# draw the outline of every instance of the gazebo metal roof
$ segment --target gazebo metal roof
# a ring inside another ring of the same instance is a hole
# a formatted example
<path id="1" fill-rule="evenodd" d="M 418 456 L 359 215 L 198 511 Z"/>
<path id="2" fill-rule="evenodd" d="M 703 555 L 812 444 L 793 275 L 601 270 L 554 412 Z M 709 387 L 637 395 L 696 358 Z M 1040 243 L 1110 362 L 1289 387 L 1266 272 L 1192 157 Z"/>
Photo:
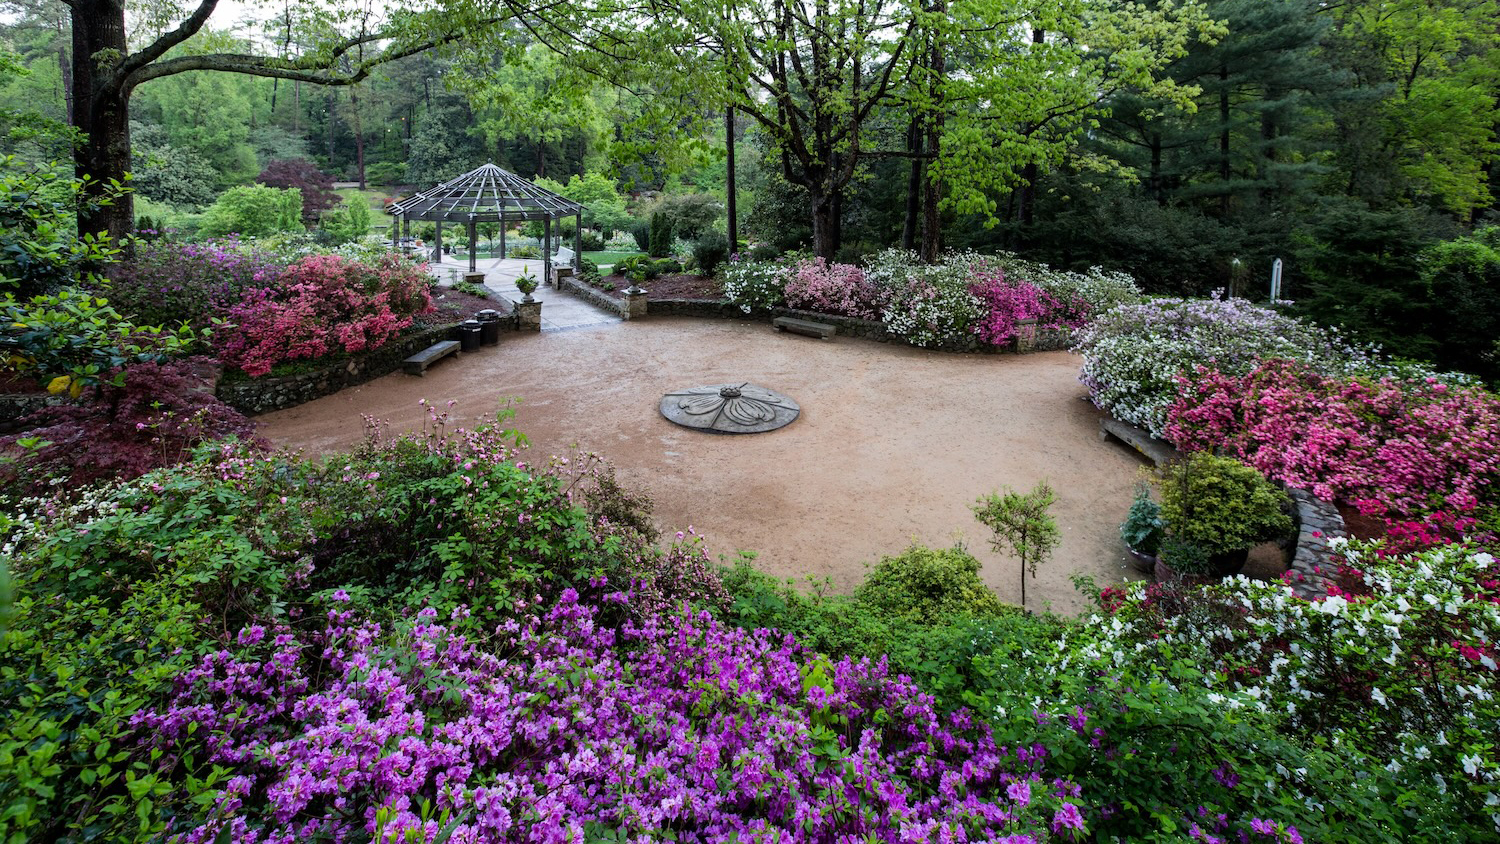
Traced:
<path id="1" fill-rule="evenodd" d="M 512 221 L 554 219 L 581 214 L 585 209 L 582 205 L 539 187 L 516 175 L 489 162 L 470 172 L 395 202 L 388 206 L 388 212 L 394 216 L 427 221 L 443 221 L 467 223 L 471 221 Z"/>

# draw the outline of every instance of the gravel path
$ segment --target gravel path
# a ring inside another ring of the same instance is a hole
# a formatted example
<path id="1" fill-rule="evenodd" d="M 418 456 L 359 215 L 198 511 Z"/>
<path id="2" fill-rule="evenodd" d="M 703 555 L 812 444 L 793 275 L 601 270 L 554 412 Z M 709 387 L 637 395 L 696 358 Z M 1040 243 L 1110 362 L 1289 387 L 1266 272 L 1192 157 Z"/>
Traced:
<path id="1" fill-rule="evenodd" d="M 664 530 L 695 528 L 718 554 L 754 549 L 759 567 L 777 576 L 831 578 L 837 591 L 853 589 L 873 562 L 914 542 L 942 547 L 961 541 L 984 562 L 983 577 L 1005 601 L 1019 601 L 1018 566 L 988 547 L 988 532 L 968 511 L 976 497 L 1006 485 L 1024 491 L 1045 477 L 1059 494 L 1053 510 L 1064 535 L 1058 550 L 1026 587 L 1030 605 L 1074 614 L 1087 606 L 1067 580 L 1075 572 L 1094 576 L 1101 586 L 1121 581 L 1129 574 L 1117 532 L 1142 460 L 1125 447 L 1098 438 L 1098 416 L 1076 379 L 1080 360 L 1070 353 L 960 355 L 843 338 L 825 341 L 778 334 L 764 323 L 654 318 L 608 326 L 536 335 L 507 334 L 500 345 L 438 364 L 423 378 L 394 374 L 309 404 L 259 417 L 264 435 L 278 445 L 318 453 L 351 447 L 362 437 L 362 413 L 388 420 L 394 430 L 420 429 L 423 415 L 417 401 L 456 402 L 454 417 L 467 428 L 490 420 L 506 397 L 523 400 L 512 424 L 530 436 L 535 452 L 564 454 L 573 446 L 599 452 L 616 466 L 622 483 L 648 490 Z M 744 381 L 785 393 L 802 405 L 802 416 L 781 431 L 745 436 L 708 435 L 678 427 L 658 415 L 662 394 L 686 387 Z"/>

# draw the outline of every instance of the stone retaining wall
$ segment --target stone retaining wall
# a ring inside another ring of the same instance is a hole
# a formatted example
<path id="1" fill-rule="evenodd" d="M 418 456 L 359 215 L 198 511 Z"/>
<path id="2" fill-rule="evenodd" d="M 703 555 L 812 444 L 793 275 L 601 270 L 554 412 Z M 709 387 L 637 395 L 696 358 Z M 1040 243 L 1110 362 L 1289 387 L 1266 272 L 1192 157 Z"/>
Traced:
<path id="1" fill-rule="evenodd" d="M 1334 537 L 1348 537 L 1342 516 L 1334 505 L 1317 498 L 1307 491 L 1281 485 L 1296 506 L 1293 516 L 1297 533 L 1296 543 L 1289 565 L 1290 581 L 1294 594 L 1308 600 L 1318 600 L 1328 596 L 1328 585 L 1334 580 L 1328 540 Z M 1157 464 L 1180 455 L 1170 444 L 1155 438 L 1144 430 L 1105 415 L 1101 420 L 1101 438 L 1115 436 Z"/>
<path id="2" fill-rule="evenodd" d="M 374 379 L 398 370 L 406 357 L 443 339 L 455 339 L 456 323 L 431 328 L 397 339 L 374 351 L 311 372 L 281 377 L 264 377 L 219 384 L 216 395 L 222 400 L 249 416 L 292 407 Z M 513 316 L 501 319 L 514 321 Z"/>
<path id="3" fill-rule="evenodd" d="M 60 404 L 64 400 L 44 394 L 0 394 L 0 435 L 19 433 L 22 429 L 18 422 L 22 418 L 50 404 Z"/>
<path id="4" fill-rule="evenodd" d="M 624 301 L 614 298 L 604 291 L 587 284 L 571 276 L 565 276 L 560 279 L 560 288 L 573 294 L 595 306 L 614 314 L 625 317 L 626 305 Z"/>
<path id="5" fill-rule="evenodd" d="M 742 319 L 770 324 L 775 318 L 784 316 L 832 325 L 838 327 L 838 335 L 889 343 L 905 343 L 900 337 L 890 332 L 883 322 L 781 307 L 766 310 L 758 309 L 748 313 L 726 300 L 716 301 L 692 299 L 653 299 L 648 301 L 648 315 L 682 316 L 700 318 Z M 977 337 L 960 343 L 950 344 L 926 348 L 940 351 L 985 353 L 995 353 L 1000 349 L 980 342 Z"/>

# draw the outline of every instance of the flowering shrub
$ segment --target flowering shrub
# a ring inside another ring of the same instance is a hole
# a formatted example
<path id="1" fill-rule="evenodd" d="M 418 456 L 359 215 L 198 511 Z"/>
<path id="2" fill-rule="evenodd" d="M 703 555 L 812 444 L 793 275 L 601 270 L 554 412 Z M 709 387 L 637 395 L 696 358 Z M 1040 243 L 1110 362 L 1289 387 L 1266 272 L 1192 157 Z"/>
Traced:
<path id="1" fill-rule="evenodd" d="M 1495 491 L 1500 483 L 1500 398 L 1478 387 L 1450 387 L 1431 378 L 1413 382 L 1326 376 L 1294 361 L 1272 360 L 1239 377 L 1201 369 L 1182 381 L 1182 395 L 1170 406 L 1166 436 L 1180 448 L 1228 450 L 1271 476 L 1326 499 L 1353 501 L 1363 512 L 1396 521 L 1428 524 L 1427 542 L 1464 535 L 1491 537 L 1500 526 L 1500 504 Z"/>
<path id="2" fill-rule="evenodd" d="M 1008 278 L 1023 280 L 1035 286 L 1058 301 L 1069 318 L 1062 321 L 1072 324 L 1072 320 L 1085 319 L 1121 304 L 1140 304 L 1143 300 L 1143 295 L 1132 277 L 1120 271 L 1108 271 L 1096 265 L 1085 272 L 1054 269 L 1045 264 L 1023 260 L 1009 253 L 1002 253 L 989 259 L 992 264 L 1002 270 Z"/>
<path id="3" fill-rule="evenodd" d="M 828 264 L 821 258 L 812 258 L 793 264 L 791 277 L 786 283 L 785 296 L 788 307 L 867 319 L 878 319 L 880 314 L 879 290 L 867 278 L 859 267 L 847 264 Z"/>
<path id="4" fill-rule="evenodd" d="M 782 305 L 785 300 L 785 289 L 788 278 L 788 270 L 783 264 L 776 262 L 758 262 L 745 259 L 737 255 L 731 255 L 729 261 L 720 267 L 718 277 L 726 297 L 746 313 L 759 309 L 763 310 Z"/>
<path id="5" fill-rule="evenodd" d="M 1180 388 L 1179 376 L 1196 377 L 1199 365 L 1229 375 L 1243 375 L 1271 357 L 1300 360 L 1324 371 L 1340 371 L 1358 364 L 1366 356 L 1320 328 L 1239 299 L 1214 298 L 1203 300 L 1165 298 L 1138 305 L 1121 305 L 1098 316 L 1079 336 L 1075 348 L 1085 357 L 1080 379 L 1089 389 L 1092 402 L 1117 418 L 1143 428 L 1160 438 L 1165 434 L 1168 411 Z"/>
<path id="6" fill-rule="evenodd" d="M 1029 750 L 1000 748 L 964 713 L 941 717 L 907 679 L 889 677 L 882 666 L 812 657 L 772 635 L 723 628 L 708 615 L 654 618 L 616 630 L 598 624 L 598 612 L 568 593 L 544 616 L 505 625 L 498 641 L 484 647 L 443 627 L 431 608 L 387 635 L 379 625 L 357 623 L 350 612 L 330 611 L 328 627 L 303 638 L 289 629 L 248 627 L 236 637 L 246 657 L 224 650 L 206 656 L 180 682 L 166 709 L 135 718 L 142 739 L 172 764 L 188 755 L 228 768 L 230 775 L 206 817 L 179 826 L 176 841 L 209 842 L 227 828 L 238 841 L 301 841 L 316 837 L 432 835 L 451 816 L 451 841 L 581 840 L 594 830 L 655 839 L 672 829 L 700 841 L 787 840 L 931 840 L 963 830 L 977 839 L 1015 833 L 1017 843 L 1084 826 L 1066 783 L 1047 783 L 1031 770 Z"/>
<path id="7" fill-rule="evenodd" d="M 1003 345 L 1015 337 L 1017 323 L 1023 320 L 1036 320 L 1039 328 L 1081 327 L 1087 314 L 1087 304 L 1079 301 L 1066 306 L 1055 297 L 1026 281 L 1007 280 L 1003 271 L 997 268 L 983 268 L 976 273 L 970 290 L 984 304 L 986 311 L 976 330 L 981 339 L 993 345 Z"/>
<path id="8" fill-rule="evenodd" d="M 254 243 L 228 238 L 192 244 L 161 240 L 138 244 L 133 260 L 120 266 L 114 279 L 102 292 L 116 308 L 142 324 L 157 325 L 185 322 L 199 330 L 211 327 L 213 317 L 222 316 L 252 287 L 273 284 L 285 267 L 285 263 Z"/>
<path id="9" fill-rule="evenodd" d="M 1110 618 L 1089 625 L 1094 639 L 1080 653 L 1114 664 L 1173 658 L 1192 660 L 1203 667 L 1210 700 L 1227 711 L 1275 714 L 1296 733 L 1318 737 L 1349 754 L 1368 753 L 1367 782 L 1402 796 L 1391 822 L 1417 840 L 1480 840 L 1500 830 L 1500 675 L 1496 642 L 1500 642 L 1500 575 L 1490 554 L 1450 545 L 1410 557 L 1383 559 L 1374 548 L 1335 540 L 1332 544 L 1343 563 L 1362 572 L 1363 597 L 1333 596 L 1315 604 L 1299 600 L 1284 587 L 1238 577 L 1186 596 L 1160 585 L 1130 584 Z"/>
<path id="10" fill-rule="evenodd" d="M 274 286 L 250 288 L 227 314 L 236 330 L 219 332 L 213 340 L 221 361 L 256 376 L 268 374 L 276 363 L 302 358 L 317 358 L 339 349 L 350 354 L 377 348 L 411 324 L 413 315 L 431 310 L 430 279 L 417 266 L 390 255 L 372 266 L 330 255 L 308 257 L 286 269 Z"/>
<path id="11" fill-rule="evenodd" d="M 942 264 L 921 265 L 913 254 L 890 250 L 872 257 L 869 278 L 877 287 L 884 302 L 882 317 L 888 331 L 917 346 L 965 346 L 973 344 L 977 327 L 985 312 L 983 302 L 969 290 L 973 267 L 972 256 L 947 256 Z"/>

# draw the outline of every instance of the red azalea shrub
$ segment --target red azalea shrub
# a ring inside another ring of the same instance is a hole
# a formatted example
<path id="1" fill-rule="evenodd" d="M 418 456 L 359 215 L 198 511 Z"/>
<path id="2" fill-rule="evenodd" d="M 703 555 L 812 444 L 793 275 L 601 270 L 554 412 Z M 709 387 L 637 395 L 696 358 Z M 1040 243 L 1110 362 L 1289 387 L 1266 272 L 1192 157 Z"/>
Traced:
<path id="1" fill-rule="evenodd" d="M 254 423 L 215 396 L 209 374 L 215 362 L 201 356 L 163 364 L 141 363 L 125 368 L 123 385 L 103 384 L 85 389 L 80 402 L 46 407 L 23 420 L 25 433 L 0 439 L 0 451 L 17 457 L 0 463 L 0 488 L 27 494 L 44 494 L 52 478 L 64 477 L 72 489 L 98 480 L 119 480 L 136 478 L 153 469 L 173 465 L 188 459 L 194 446 L 234 435 L 260 449 L 266 444 L 253 436 Z M 20 454 L 22 441 L 41 443 Z"/>
<path id="2" fill-rule="evenodd" d="M 860 267 L 848 264 L 828 263 L 822 258 L 813 258 L 794 265 L 791 279 L 787 281 L 784 294 L 787 305 L 793 308 L 874 320 L 880 319 L 882 304 L 879 290 Z"/>
<path id="3" fill-rule="evenodd" d="M 374 266 L 335 255 L 316 255 L 289 266 L 274 285 L 249 289 L 229 312 L 228 320 L 235 327 L 216 332 L 213 340 L 220 360 L 253 376 L 267 375 L 275 364 L 290 360 L 322 357 L 339 349 L 349 354 L 378 348 L 412 323 L 413 316 L 433 309 L 429 292 L 430 278 L 417 266 L 393 256 L 382 257 Z"/>
<path id="4" fill-rule="evenodd" d="M 1089 308 L 1087 303 L 1078 298 L 1066 303 L 1026 280 L 1008 280 L 1000 267 L 983 266 L 975 272 L 970 291 L 983 302 L 987 311 L 976 327 L 976 332 L 984 341 L 993 345 L 1002 345 L 1015 337 L 1017 322 L 1034 318 L 1039 328 L 1056 329 L 1065 327 L 1080 328 L 1086 323 Z"/>
<path id="5" fill-rule="evenodd" d="M 1289 360 L 1270 360 L 1243 376 L 1229 376 L 1200 367 L 1194 377 L 1179 379 L 1180 395 L 1168 411 L 1167 438 L 1183 450 L 1219 449 L 1234 454 L 1274 478 L 1308 490 L 1324 500 L 1348 500 L 1365 513 L 1384 517 L 1397 544 L 1404 549 L 1422 548 L 1463 536 L 1488 541 L 1500 524 L 1500 498 L 1494 488 L 1500 481 L 1500 397 L 1476 387 L 1451 387 L 1431 379 L 1419 382 L 1326 376 Z"/>

